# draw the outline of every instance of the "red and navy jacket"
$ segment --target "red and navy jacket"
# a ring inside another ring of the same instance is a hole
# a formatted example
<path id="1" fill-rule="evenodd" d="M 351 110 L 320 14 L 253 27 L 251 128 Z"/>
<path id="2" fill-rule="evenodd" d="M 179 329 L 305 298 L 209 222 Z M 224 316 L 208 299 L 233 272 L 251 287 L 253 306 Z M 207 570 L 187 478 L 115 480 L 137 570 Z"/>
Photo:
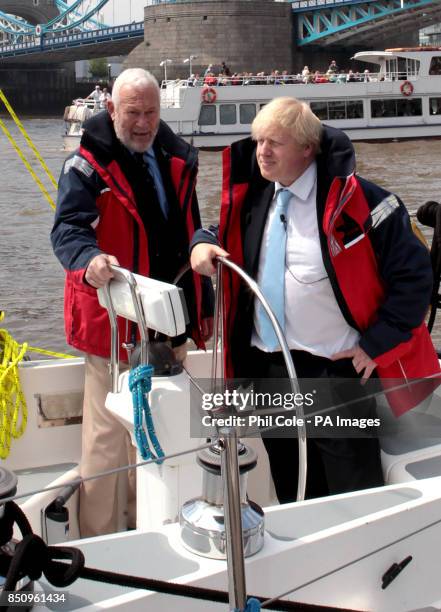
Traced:
<path id="1" fill-rule="evenodd" d="M 110 328 L 107 311 L 99 305 L 96 290 L 84 281 L 85 272 L 91 259 L 101 253 L 114 254 L 121 266 L 141 275 L 149 276 L 150 264 L 147 232 L 140 216 L 132 187 L 123 170 L 121 153 L 122 147 L 116 137 L 110 115 L 105 110 L 86 122 L 79 150 L 66 160 L 60 178 L 56 213 L 51 238 L 54 251 L 66 271 L 65 296 L 65 327 L 67 342 L 81 351 L 104 357 L 110 356 Z M 186 230 L 184 259 L 188 262 L 188 243 L 195 230 L 200 227 L 200 218 L 195 189 L 198 166 L 196 150 L 176 136 L 165 123 L 161 122 L 153 147 L 166 161 L 171 185 L 163 186 L 174 191 Z M 200 326 L 202 317 L 209 316 L 212 305 L 211 287 L 194 274 L 190 283 L 192 296 L 186 291 L 187 304 L 191 304 L 190 312 L 191 334 L 198 348 L 204 348 Z M 120 319 L 120 338 L 129 340 L 126 322 Z M 119 357 L 127 359 L 122 349 Z M 170 244 L 172 250 L 176 245 Z"/>
<path id="2" fill-rule="evenodd" d="M 421 378 L 438 374 L 440 370 L 437 357 L 424 322 L 432 289 L 432 271 L 428 251 L 412 232 L 409 217 L 404 205 L 396 196 L 355 174 L 355 156 L 352 144 L 344 132 L 324 126 L 321 144 L 321 151 L 317 157 L 317 211 L 323 260 L 339 307 L 348 324 L 360 332 L 360 347 L 378 364 L 376 370 L 385 387 L 396 387 L 400 380 Z M 232 260 L 256 279 L 260 248 L 268 210 L 274 195 L 274 184 L 262 178 L 257 163 L 254 143 L 250 138 L 237 142 L 224 151 L 222 199 L 219 228 L 197 231 L 191 246 L 201 242 L 220 243 L 230 254 Z M 253 296 L 243 289 L 239 277 L 225 269 L 225 327 L 227 331 L 226 370 L 229 376 L 242 377 L 241 347 L 250 345 L 253 321 Z M 390 392 L 387 399 L 397 414 L 417 405 L 427 393 L 429 386 L 409 386 L 411 396 L 404 400 Z"/>

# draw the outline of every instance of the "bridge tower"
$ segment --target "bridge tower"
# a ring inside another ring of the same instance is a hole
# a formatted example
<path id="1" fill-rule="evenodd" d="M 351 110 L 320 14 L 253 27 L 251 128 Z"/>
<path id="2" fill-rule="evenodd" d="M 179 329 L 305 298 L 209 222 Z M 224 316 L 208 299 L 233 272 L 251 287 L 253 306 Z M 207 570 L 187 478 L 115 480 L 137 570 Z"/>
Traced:
<path id="1" fill-rule="evenodd" d="M 144 10 L 144 41 L 131 52 L 125 62 L 125 67 L 142 67 L 151 71 L 161 81 L 164 77 L 163 69 L 159 65 L 165 58 L 173 61 L 167 65 L 167 78 L 176 78 L 188 74 L 188 69 L 182 60 L 192 55 L 198 56 L 193 60 L 192 73 L 203 73 L 209 64 L 219 67 L 224 60 L 232 71 L 268 72 L 274 69 L 286 69 L 290 71 L 292 67 L 293 18 L 290 3 L 271 0 L 197 0 L 177 3 L 164 2 L 146 6 Z"/>

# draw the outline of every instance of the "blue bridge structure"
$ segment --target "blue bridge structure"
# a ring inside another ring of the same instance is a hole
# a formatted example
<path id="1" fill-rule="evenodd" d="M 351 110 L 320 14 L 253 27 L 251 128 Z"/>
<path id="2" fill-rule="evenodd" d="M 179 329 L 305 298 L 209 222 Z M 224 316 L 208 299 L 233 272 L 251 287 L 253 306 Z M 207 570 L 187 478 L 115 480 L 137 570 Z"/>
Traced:
<path id="1" fill-rule="evenodd" d="M 297 0 L 291 3 L 295 17 L 296 30 L 295 34 L 297 47 L 305 47 L 309 45 L 318 45 L 326 47 L 337 45 L 372 45 L 373 40 L 408 34 L 441 21 L 441 2 L 437 0 Z"/>
<path id="2" fill-rule="evenodd" d="M 144 39 L 144 23 L 140 22 L 110 27 L 99 20 L 99 12 L 109 0 L 70 0 L 69 4 L 63 0 L 0 0 L 0 63 L 45 63 L 68 62 L 76 60 L 127 54 Z M 413 33 L 424 27 L 441 21 L 441 0 L 296 0 L 291 2 L 295 25 L 294 44 L 297 48 L 320 47 L 374 45 L 373 41 L 400 34 Z"/>
<path id="3" fill-rule="evenodd" d="M 0 0 L 0 63 L 16 63 L 37 64 L 65 62 L 114 55 L 124 55 L 128 53 L 144 39 L 144 25 L 142 21 L 122 25 L 110 26 L 99 20 L 99 12 L 110 0 L 70 0 L 69 4 L 63 0 Z"/>

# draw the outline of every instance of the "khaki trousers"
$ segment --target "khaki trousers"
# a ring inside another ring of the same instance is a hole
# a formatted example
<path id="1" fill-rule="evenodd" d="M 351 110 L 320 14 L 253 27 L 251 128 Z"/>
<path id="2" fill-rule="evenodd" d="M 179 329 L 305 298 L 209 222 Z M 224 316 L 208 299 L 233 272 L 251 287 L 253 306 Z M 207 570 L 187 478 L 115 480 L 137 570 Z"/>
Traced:
<path id="1" fill-rule="evenodd" d="M 87 354 L 85 358 L 85 378 L 82 435 L 81 476 L 88 477 L 103 471 L 123 466 L 136 461 L 136 449 L 132 446 L 129 433 L 105 407 L 106 396 L 111 389 L 111 382 L 108 364 L 110 360 Z M 123 529 L 136 526 L 136 472 L 132 469 L 130 476 L 126 471 L 86 482 L 80 488 L 80 530 L 82 538 L 110 533 Z M 120 364 L 121 370 L 127 369 L 126 365 Z"/>

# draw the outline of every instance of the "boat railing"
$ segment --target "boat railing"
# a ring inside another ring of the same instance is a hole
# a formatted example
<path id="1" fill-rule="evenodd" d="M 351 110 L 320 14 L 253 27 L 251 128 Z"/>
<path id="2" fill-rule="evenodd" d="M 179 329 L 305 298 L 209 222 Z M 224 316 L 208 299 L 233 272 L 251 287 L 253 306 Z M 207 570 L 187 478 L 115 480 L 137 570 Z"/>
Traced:
<path id="1" fill-rule="evenodd" d="M 395 72 L 388 71 L 379 74 L 379 79 L 377 80 L 395 81 L 416 80 L 419 76 L 418 70 L 409 70 L 407 71 L 393 71 Z"/>
<path id="2" fill-rule="evenodd" d="M 91 99 L 77 98 L 72 101 L 72 105 L 77 106 L 85 106 L 91 109 L 94 109 L 100 106 L 100 103 L 96 101 Z"/>
<path id="3" fill-rule="evenodd" d="M 73 100 L 72 104 L 66 107 L 63 118 L 65 122 L 70 124 L 81 123 L 99 111 L 104 109 L 100 102 L 92 100 L 78 98 L 78 99 Z"/>
<path id="4" fill-rule="evenodd" d="M 162 81 L 160 88 L 161 107 L 166 108 L 180 107 L 182 102 L 181 95 L 182 91 L 187 85 L 187 80 L 178 79 L 172 80 Z"/>
<path id="5" fill-rule="evenodd" d="M 224 267 L 228 268 L 228 274 L 238 275 L 261 305 L 265 311 L 272 325 L 279 343 L 286 367 L 291 388 L 293 394 L 300 392 L 297 376 L 288 345 L 283 331 L 269 304 L 256 281 L 249 276 L 242 268 L 226 257 L 217 257 L 216 294 L 213 339 L 214 346 L 220 345 L 220 357 L 224 365 L 224 350 L 226 339 L 226 333 L 224 327 L 224 298 L 223 294 L 224 278 Z M 303 406 L 296 406 L 297 429 L 299 444 L 299 473 L 297 495 L 297 501 L 303 500 L 306 488 L 306 428 L 304 424 Z M 213 351 L 213 359 L 211 377 L 215 378 L 218 371 L 217 364 L 218 351 Z M 225 385 L 225 372 L 221 367 L 221 375 Z"/>
<path id="6" fill-rule="evenodd" d="M 307 73 L 259 75 L 241 74 L 229 77 L 225 76 L 208 76 L 201 78 L 180 79 L 163 81 L 161 85 L 161 101 L 164 106 L 170 107 L 179 105 L 180 100 L 178 92 L 185 88 L 199 87 L 203 88 L 233 86 L 247 86 L 268 85 L 275 86 L 311 84 L 331 84 L 391 81 L 416 80 L 418 76 L 418 71 L 386 71 L 372 72 L 367 69 L 361 72 L 345 71 L 333 73 L 316 71 Z"/>

